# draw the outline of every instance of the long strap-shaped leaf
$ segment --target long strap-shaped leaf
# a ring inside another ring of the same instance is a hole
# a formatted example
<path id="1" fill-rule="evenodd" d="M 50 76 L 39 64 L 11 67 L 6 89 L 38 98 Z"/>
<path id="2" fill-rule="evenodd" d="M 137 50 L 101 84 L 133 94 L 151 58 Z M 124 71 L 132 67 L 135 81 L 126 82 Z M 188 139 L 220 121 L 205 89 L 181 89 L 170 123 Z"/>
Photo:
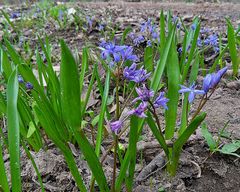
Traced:
<path id="1" fill-rule="evenodd" d="M 74 58 L 71 52 L 63 40 L 61 42 L 62 56 L 60 76 L 61 98 L 62 113 L 63 115 L 64 121 L 68 123 L 73 129 L 77 129 L 80 127 L 81 123 L 80 115 L 81 113 L 80 96 L 81 98 L 80 91 L 79 77 L 78 75 L 77 66 L 75 62 Z"/>
<path id="2" fill-rule="evenodd" d="M 12 184 L 12 191 L 16 192 L 21 191 L 21 179 L 20 175 L 21 171 L 20 170 L 20 137 L 19 124 L 18 115 L 17 104 L 18 96 L 18 90 L 19 86 L 17 76 L 17 68 L 16 68 L 11 75 L 8 81 L 7 88 L 7 115 L 8 135 L 9 146 L 10 160 L 10 168 Z"/>
<path id="3" fill-rule="evenodd" d="M 202 122 L 205 118 L 206 117 L 206 113 L 201 113 L 203 114 L 198 115 L 189 125 L 187 128 L 180 136 L 175 142 L 173 145 L 172 152 L 171 161 L 170 159 L 170 164 L 168 165 L 168 169 L 170 173 L 170 175 L 174 176 L 176 173 L 177 168 L 179 160 L 179 159 L 183 145 L 186 143 L 189 138 L 194 132 Z"/>
<path id="4" fill-rule="evenodd" d="M 2 146 L 0 143 L 0 192 L 1 190 L 1 188 L 4 192 L 8 192 L 10 191 L 9 188 L 8 181 L 4 165 L 4 163 L 2 151 Z M 2 142 L 2 140 L 0 136 L 0 142 L 1 144 Z M 0 129 L 2 129 L 1 126 Z"/>
<path id="5" fill-rule="evenodd" d="M 87 139 L 84 134 L 82 130 L 80 130 L 81 120 L 80 116 L 81 112 L 80 99 L 80 88 L 79 79 L 78 75 L 77 68 L 74 58 L 66 44 L 61 40 L 62 56 L 61 68 L 60 77 L 60 81 L 62 96 L 62 105 L 63 115 L 65 118 L 65 120 L 71 128 L 83 154 L 94 176 L 95 177 L 101 191 L 109 191 L 105 176 L 98 158 L 92 147 Z M 101 134 L 102 136 L 103 123 L 108 94 L 109 86 L 110 74 L 108 73 L 107 75 L 105 89 L 105 94 L 103 100 L 103 104 L 99 122 L 101 126 L 98 130 L 98 138 L 97 143 L 99 147 L 101 144 Z M 100 153 L 100 146 L 99 148 L 98 148 Z"/>
<path id="6" fill-rule="evenodd" d="M 102 138 L 103 128 L 104 118 L 106 110 L 108 95 L 109 91 L 110 75 L 110 70 L 108 69 L 105 82 L 103 98 L 102 99 L 101 109 L 99 118 L 98 127 L 97 135 L 96 146 L 95 150 L 97 155 L 98 157 L 100 153 L 100 151 L 101 144 Z"/>
<path id="7" fill-rule="evenodd" d="M 165 43 L 165 46 L 163 50 L 163 53 L 161 53 L 161 57 L 157 64 L 156 68 L 154 72 L 153 77 L 151 81 L 151 89 L 155 91 L 159 88 L 161 78 L 167 62 L 167 60 L 171 46 L 173 39 L 176 27 L 174 26 L 172 30 L 171 30 L 169 35 Z"/>
<path id="8" fill-rule="evenodd" d="M 178 89 L 179 91 L 180 71 L 178 57 L 175 44 L 172 42 L 171 50 L 169 54 L 167 66 L 168 89 L 167 96 L 169 100 L 167 104 L 169 109 L 165 111 L 165 119 L 166 123 L 165 134 L 165 138 L 167 139 L 171 139 L 174 135 L 175 128 L 177 116 L 177 113 L 179 96 Z"/>
<path id="9" fill-rule="evenodd" d="M 128 191 L 132 191 L 134 175 L 135 168 L 136 162 L 137 148 L 136 150 L 137 139 L 136 135 L 138 127 L 138 118 L 136 116 L 132 116 L 130 120 L 130 129 L 129 146 L 129 150 L 131 151 L 130 155 L 130 159 L 129 166 L 128 176 L 126 180 L 126 184 Z"/>
<path id="10" fill-rule="evenodd" d="M 234 28 L 229 19 L 226 19 L 228 27 L 227 33 L 228 41 L 228 45 L 231 58 L 232 62 L 233 74 L 235 76 L 237 76 L 238 72 L 238 70 L 240 63 L 240 55 L 238 56 L 237 50 L 237 46 L 235 38 Z"/>

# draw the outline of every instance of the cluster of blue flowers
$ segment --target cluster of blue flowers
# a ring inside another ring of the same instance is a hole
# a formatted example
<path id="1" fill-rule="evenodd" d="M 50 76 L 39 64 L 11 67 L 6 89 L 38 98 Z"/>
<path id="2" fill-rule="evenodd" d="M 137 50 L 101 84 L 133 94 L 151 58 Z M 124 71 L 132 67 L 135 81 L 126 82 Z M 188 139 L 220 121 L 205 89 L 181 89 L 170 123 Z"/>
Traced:
<path id="1" fill-rule="evenodd" d="M 155 94 L 154 95 L 154 91 L 149 89 L 148 89 L 144 84 L 142 88 L 136 88 L 136 91 L 138 95 L 132 102 L 133 103 L 137 103 L 135 102 L 140 101 L 140 104 L 134 109 L 129 111 L 128 114 L 129 115 L 135 115 L 141 118 L 144 118 L 148 116 L 145 113 L 149 105 L 149 103 L 152 103 L 151 107 L 152 105 L 155 109 L 156 108 L 162 107 L 167 110 L 168 109 L 167 104 L 167 103 L 169 100 L 164 96 L 164 92 L 160 92 L 159 96 L 155 99 L 153 99 Z M 111 130 L 117 134 L 119 133 L 123 125 L 123 121 L 121 120 L 116 120 L 118 121 L 111 122 L 110 125 Z"/>
<path id="2" fill-rule="evenodd" d="M 24 82 L 25 84 L 26 89 L 28 90 L 32 90 L 33 89 L 33 85 L 29 82 L 27 82 L 25 83 L 23 78 L 21 75 L 18 75 L 18 82 L 23 84 Z"/>
<path id="3" fill-rule="evenodd" d="M 196 89 L 196 87 L 194 83 L 189 87 L 188 87 L 181 85 L 180 84 L 181 88 L 179 91 L 179 93 L 189 93 L 188 99 L 189 103 L 192 103 L 194 99 L 196 94 L 206 95 L 209 91 L 210 89 L 214 89 L 218 84 L 220 81 L 222 77 L 226 72 L 228 68 L 229 67 L 224 67 L 224 68 L 215 73 L 210 74 L 206 75 L 206 76 L 203 81 L 203 87 L 202 85 L 203 90 L 200 90 Z"/>
<path id="4" fill-rule="evenodd" d="M 212 46 L 215 52 L 218 53 L 219 51 L 219 39 L 217 35 L 217 34 L 214 33 L 210 34 L 211 30 L 207 28 L 202 28 L 200 31 L 200 37 L 198 38 L 197 45 L 200 47 L 204 46 L 202 45 L 208 46 Z"/>
<path id="5" fill-rule="evenodd" d="M 160 38 L 158 28 L 157 30 L 157 25 L 156 25 L 151 21 L 153 20 L 149 18 L 147 21 L 142 23 L 140 29 L 140 33 L 141 34 L 137 35 L 133 32 L 129 34 L 129 36 L 132 40 L 134 45 L 137 46 L 138 46 L 146 40 L 147 42 L 147 46 L 152 46 L 152 42 L 160 43 Z"/>
<path id="6" fill-rule="evenodd" d="M 139 60 L 137 56 L 133 54 L 133 49 L 131 46 L 121 45 L 123 46 L 117 45 L 114 44 L 116 43 L 102 41 L 99 48 L 101 49 L 101 57 L 103 60 L 107 60 L 108 63 L 110 67 L 114 67 L 116 63 L 123 62 L 123 63 L 128 60 L 135 62 Z"/>
<path id="7" fill-rule="evenodd" d="M 137 69 L 137 65 L 138 64 L 134 63 L 129 67 L 127 65 L 124 69 L 123 74 L 124 78 L 130 81 L 132 81 L 136 83 L 141 83 L 145 81 L 150 77 L 151 73 L 147 73 L 147 71 L 142 67 L 139 69 Z"/>

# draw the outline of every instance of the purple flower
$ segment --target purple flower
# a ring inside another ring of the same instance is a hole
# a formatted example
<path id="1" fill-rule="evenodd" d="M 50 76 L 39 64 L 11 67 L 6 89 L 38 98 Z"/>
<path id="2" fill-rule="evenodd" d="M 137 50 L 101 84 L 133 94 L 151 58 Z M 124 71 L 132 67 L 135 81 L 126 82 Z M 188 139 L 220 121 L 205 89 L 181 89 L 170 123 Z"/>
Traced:
<path id="1" fill-rule="evenodd" d="M 181 28 L 181 23 L 177 23 L 177 27 L 176 25 L 177 29 L 179 29 Z"/>
<path id="2" fill-rule="evenodd" d="M 139 96 L 132 101 L 134 103 L 139 100 L 142 100 L 143 102 L 148 101 L 154 96 L 154 91 L 152 90 L 150 90 L 147 88 L 146 87 L 144 84 L 142 89 L 138 88 L 136 88 L 136 91 L 138 95 Z"/>
<path id="3" fill-rule="evenodd" d="M 207 45 L 218 46 L 218 36 L 214 34 L 209 36 L 207 36 L 209 37 L 204 40 L 204 44 Z"/>
<path id="4" fill-rule="evenodd" d="M 88 15 L 86 18 L 88 27 L 91 29 L 92 29 L 93 21 L 93 16 L 91 19 Z"/>
<path id="5" fill-rule="evenodd" d="M 136 63 L 133 63 L 129 68 L 128 66 L 126 67 L 125 68 L 123 72 L 124 77 L 129 80 L 132 80 L 135 74 L 136 68 L 137 67 Z"/>
<path id="6" fill-rule="evenodd" d="M 224 68 L 220 70 L 216 73 L 209 74 L 204 78 L 203 83 L 203 89 L 205 92 L 206 93 L 212 88 L 214 88 L 220 81 L 222 77 L 226 72 L 228 68 L 229 67 L 224 67 Z"/>
<path id="7" fill-rule="evenodd" d="M 137 67 L 135 63 L 133 64 L 129 67 L 125 67 L 125 68 L 123 72 L 124 78 L 125 78 L 130 81 L 135 81 L 133 82 L 139 83 L 143 82 L 148 78 L 150 77 L 151 73 L 147 73 L 147 71 L 143 69 L 143 67 L 138 70 L 135 68 Z"/>
<path id="8" fill-rule="evenodd" d="M 173 23 L 178 22 L 178 17 L 176 16 L 175 15 L 172 19 L 172 21 Z"/>
<path id="9" fill-rule="evenodd" d="M 124 61 L 128 60 L 133 61 L 138 61 L 139 60 L 137 56 L 135 55 L 133 55 L 133 47 L 129 46 L 127 48 L 122 50 L 121 52 L 122 60 Z"/>
<path id="10" fill-rule="evenodd" d="M 164 92 L 160 92 L 159 96 L 157 97 L 153 104 L 154 104 L 154 107 L 159 108 L 157 107 L 162 107 L 167 110 L 168 109 L 167 104 L 167 102 L 170 100 L 168 98 L 164 97 Z"/>
<path id="11" fill-rule="evenodd" d="M 147 47 L 151 47 L 152 45 L 152 44 L 151 40 L 148 40 L 147 43 Z"/>
<path id="12" fill-rule="evenodd" d="M 178 50 L 177 50 L 180 55 L 182 52 L 182 47 L 179 47 Z"/>
<path id="13" fill-rule="evenodd" d="M 133 114 L 141 118 L 144 118 L 148 116 L 144 113 L 147 108 L 147 103 L 145 102 L 141 102 L 143 103 L 140 103 L 138 107 L 135 109 L 128 112 L 129 115 L 133 115 Z"/>
<path id="14" fill-rule="evenodd" d="M 202 41 L 199 37 L 197 40 L 197 45 L 198 47 L 202 47 Z"/>
<path id="15" fill-rule="evenodd" d="M 192 103 L 194 99 L 196 94 L 205 94 L 204 90 L 199 90 L 195 89 L 196 87 L 194 83 L 189 87 L 189 88 L 185 86 L 181 85 L 180 84 L 181 88 L 179 91 L 179 93 L 187 93 L 188 91 L 189 95 L 188 99 L 189 103 Z"/>
<path id="16" fill-rule="evenodd" d="M 196 24 L 192 24 L 191 27 L 192 30 L 194 31 L 196 28 Z"/>
<path id="17" fill-rule="evenodd" d="M 137 56 L 133 54 L 133 48 L 130 46 L 122 45 L 124 46 L 118 46 L 113 43 L 109 43 L 104 42 L 99 45 L 101 45 L 100 48 L 102 50 L 101 54 L 101 58 L 105 60 L 108 59 L 110 59 L 110 61 L 113 61 L 117 63 L 122 59 L 123 63 L 124 62 L 127 60 L 133 61 L 137 61 L 139 60 Z"/>
<path id="18" fill-rule="evenodd" d="M 104 29 L 104 25 L 100 24 L 99 23 L 98 29 L 99 31 L 103 31 Z"/>
<path id="19" fill-rule="evenodd" d="M 203 89 L 205 93 L 207 93 L 211 87 L 212 76 L 213 75 L 209 74 L 204 78 L 203 83 Z"/>
<path id="20" fill-rule="evenodd" d="M 32 90 L 33 89 L 33 85 L 29 82 L 28 81 L 25 85 L 25 86 L 27 90 Z"/>
<path id="21" fill-rule="evenodd" d="M 18 75 L 18 82 L 20 83 L 24 83 L 23 77 L 20 75 Z"/>
<path id="22" fill-rule="evenodd" d="M 13 12 L 10 17 L 11 19 L 15 19 L 21 16 L 22 15 L 18 12 Z"/>
<path id="23" fill-rule="evenodd" d="M 136 33 L 132 32 L 128 35 L 133 41 L 135 38 L 135 34 Z"/>
<path id="24" fill-rule="evenodd" d="M 63 16 L 64 14 L 63 10 L 60 9 L 58 13 L 58 18 L 59 20 L 63 20 Z"/>
<path id="25" fill-rule="evenodd" d="M 120 120 L 116 120 L 118 121 L 111 122 L 110 125 L 111 130 L 116 134 L 118 134 L 119 133 L 121 128 L 122 128 L 123 124 L 124 123 Z"/>
<path id="26" fill-rule="evenodd" d="M 159 34 L 157 32 L 153 32 L 152 35 L 153 40 L 154 39 L 158 39 L 159 38 Z"/>
<path id="27" fill-rule="evenodd" d="M 144 42 L 145 39 L 144 38 L 142 35 L 139 35 L 138 37 L 133 40 L 133 42 L 135 46 L 139 46 L 140 44 L 140 43 Z"/>
<path id="28" fill-rule="evenodd" d="M 147 22 L 142 23 L 141 26 L 140 32 L 144 32 L 150 27 L 152 22 L 150 18 L 149 18 Z"/>

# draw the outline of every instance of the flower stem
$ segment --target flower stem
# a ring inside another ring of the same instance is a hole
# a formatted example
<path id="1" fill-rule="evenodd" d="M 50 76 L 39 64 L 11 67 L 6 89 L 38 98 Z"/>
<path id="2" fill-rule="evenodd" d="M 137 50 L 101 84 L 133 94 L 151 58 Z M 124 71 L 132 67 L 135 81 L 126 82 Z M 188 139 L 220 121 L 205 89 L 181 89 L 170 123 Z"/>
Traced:
<path id="1" fill-rule="evenodd" d="M 114 143 L 115 147 L 114 145 L 114 162 L 113 173 L 113 177 L 111 191 L 114 192 L 115 190 L 115 185 L 116 175 L 117 159 L 118 142 L 118 136 L 116 135 L 114 135 L 114 141 L 115 139 Z M 117 71 L 116 86 L 116 119 L 119 119 L 120 117 L 120 109 L 119 92 L 119 87 L 120 69 L 118 65 Z"/>

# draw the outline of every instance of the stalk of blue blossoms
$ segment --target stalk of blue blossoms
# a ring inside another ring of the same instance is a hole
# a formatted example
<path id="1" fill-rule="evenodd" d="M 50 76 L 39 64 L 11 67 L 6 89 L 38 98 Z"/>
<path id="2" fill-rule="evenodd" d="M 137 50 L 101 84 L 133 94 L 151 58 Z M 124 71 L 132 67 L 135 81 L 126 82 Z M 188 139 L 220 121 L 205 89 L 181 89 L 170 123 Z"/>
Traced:
<path id="1" fill-rule="evenodd" d="M 113 121 L 109 124 L 114 136 L 114 164 L 113 171 L 112 190 L 114 191 L 116 175 L 117 158 L 118 144 L 118 135 L 120 132 L 123 126 L 123 120 L 120 119 L 121 114 L 120 107 L 119 94 L 120 80 L 121 76 L 122 78 L 121 71 L 123 71 L 124 64 L 128 61 L 132 62 L 136 62 L 139 60 L 137 56 L 133 54 L 133 49 L 131 46 L 121 45 L 116 45 L 115 43 L 109 42 L 102 42 L 99 47 L 101 51 L 101 58 L 106 61 L 109 65 L 110 69 L 114 72 L 116 84 L 116 96 L 115 94 L 116 102 L 116 110 L 115 117 L 116 121 Z M 129 76 L 134 75 L 140 77 L 137 79 L 136 78 L 130 79 L 135 81 L 136 82 L 140 82 L 146 80 L 147 75 L 145 70 L 141 69 L 142 70 L 137 70 L 135 65 L 134 63 L 129 72 Z M 125 72 L 127 72 L 126 69 Z"/>
<path id="2" fill-rule="evenodd" d="M 194 114 L 192 118 L 192 120 L 197 116 L 206 103 L 210 98 L 214 92 L 221 79 L 227 71 L 228 69 L 228 67 L 224 67 L 224 68 L 215 73 L 210 74 L 206 75 L 206 76 L 203 81 L 203 87 L 204 95 L 203 95 L 196 112 Z"/>

